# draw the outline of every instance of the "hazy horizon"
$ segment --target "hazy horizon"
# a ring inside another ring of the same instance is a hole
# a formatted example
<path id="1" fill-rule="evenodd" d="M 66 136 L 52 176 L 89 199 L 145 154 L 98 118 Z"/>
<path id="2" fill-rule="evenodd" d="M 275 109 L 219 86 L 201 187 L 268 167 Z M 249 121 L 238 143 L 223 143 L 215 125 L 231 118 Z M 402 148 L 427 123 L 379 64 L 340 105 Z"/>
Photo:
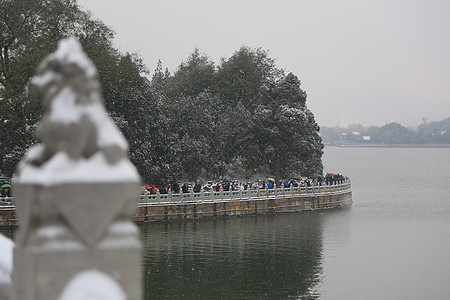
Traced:
<path id="1" fill-rule="evenodd" d="M 450 117 L 450 22 L 450 1 L 440 0 L 416 0 L 306 1 L 283 0 L 278 2 L 253 0 L 217 2 L 202 0 L 183 1 L 177 0 L 144 2 L 136 0 L 111 2 L 104 0 L 78 0 L 80 6 L 91 11 L 94 16 L 116 31 L 115 45 L 123 52 L 139 52 L 152 74 L 159 59 L 172 73 L 197 47 L 217 64 L 221 58 L 228 58 L 242 46 L 267 49 L 270 57 L 276 59 L 277 66 L 297 75 L 302 82 L 302 88 L 308 93 L 307 104 L 320 126 L 343 126 L 354 123 L 379 126 L 392 122 L 398 122 L 405 126 L 416 126 L 422 123 L 422 118 L 426 117 L 430 123 Z"/>

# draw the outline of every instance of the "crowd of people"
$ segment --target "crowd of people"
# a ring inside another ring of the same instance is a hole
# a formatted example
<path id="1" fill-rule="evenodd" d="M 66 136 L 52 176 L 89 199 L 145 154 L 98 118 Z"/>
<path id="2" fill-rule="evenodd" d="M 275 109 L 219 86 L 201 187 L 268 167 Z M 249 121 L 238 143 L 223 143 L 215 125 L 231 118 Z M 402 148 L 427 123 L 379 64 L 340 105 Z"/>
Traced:
<path id="1" fill-rule="evenodd" d="M 167 185 L 147 185 L 143 186 L 143 193 L 156 194 L 165 194 L 172 193 L 176 194 L 183 193 L 195 193 L 215 191 L 240 191 L 262 189 L 271 189 L 279 187 L 283 188 L 298 187 L 310 187 L 341 184 L 347 181 L 349 179 L 341 174 L 327 173 L 325 177 L 320 176 L 308 178 L 293 178 L 282 180 L 277 183 L 271 178 L 267 178 L 267 180 L 247 181 L 229 180 L 225 180 L 218 182 L 214 182 L 210 181 L 203 185 L 198 182 L 193 183 L 189 182 L 182 183 L 179 181 L 175 181 Z"/>
<path id="2" fill-rule="evenodd" d="M 320 176 L 308 178 L 291 178 L 286 180 L 282 180 L 277 183 L 271 178 L 267 178 L 267 180 L 248 181 L 228 180 L 224 180 L 220 182 L 214 182 L 210 181 L 203 185 L 198 182 L 192 183 L 188 182 L 182 183 L 179 181 L 175 181 L 167 185 L 159 185 L 158 187 L 154 185 L 146 185 L 142 187 L 142 193 L 155 194 L 164 194 L 173 193 L 177 194 L 182 193 L 195 193 L 215 191 L 217 192 L 224 191 L 239 191 L 263 189 L 271 189 L 279 187 L 283 188 L 298 187 L 313 187 L 317 186 L 342 184 L 349 179 L 341 174 L 327 173 L 324 177 Z M 2 177 L 0 175 L 0 183 L 1 187 L 0 194 L 1 198 L 11 197 L 11 186 L 7 180 L 1 181 Z"/>

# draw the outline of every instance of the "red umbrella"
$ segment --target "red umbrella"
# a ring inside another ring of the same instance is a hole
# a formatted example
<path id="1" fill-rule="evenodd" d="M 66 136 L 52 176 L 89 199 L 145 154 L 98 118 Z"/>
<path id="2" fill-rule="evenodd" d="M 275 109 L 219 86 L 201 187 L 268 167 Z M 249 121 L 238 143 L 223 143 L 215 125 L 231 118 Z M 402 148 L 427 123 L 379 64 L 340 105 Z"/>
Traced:
<path id="1" fill-rule="evenodd" d="M 147 191 L 150 187 L 148 184 L 144 186 L 144 187 Z"/>

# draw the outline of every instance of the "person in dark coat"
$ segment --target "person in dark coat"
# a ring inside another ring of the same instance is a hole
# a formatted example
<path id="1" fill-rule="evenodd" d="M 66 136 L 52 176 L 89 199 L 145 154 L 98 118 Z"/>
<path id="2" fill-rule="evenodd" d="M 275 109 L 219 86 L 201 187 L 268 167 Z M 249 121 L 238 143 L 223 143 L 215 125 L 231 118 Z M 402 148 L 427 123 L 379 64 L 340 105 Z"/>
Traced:
<path id="1" fill-rule="evenodd" d="M 180 193 L 180 187 L 178 183 L 178 182 L 175 181 L 173 184 L 173 193 L 178 194 Z"/>
<path id="2" fill-rule="evenodd" d="M 201 187 L 199 183 L 197 183 L 194 185 L 193 192 L 196 193 L 200 193 L 201 189 Z"/>
<path id="3" fill-rule="evenodd" d="M 167 194 L 166 188 L 162 185 L 161 185 L 159 189 L 159 193 L 162 194 Z"/>

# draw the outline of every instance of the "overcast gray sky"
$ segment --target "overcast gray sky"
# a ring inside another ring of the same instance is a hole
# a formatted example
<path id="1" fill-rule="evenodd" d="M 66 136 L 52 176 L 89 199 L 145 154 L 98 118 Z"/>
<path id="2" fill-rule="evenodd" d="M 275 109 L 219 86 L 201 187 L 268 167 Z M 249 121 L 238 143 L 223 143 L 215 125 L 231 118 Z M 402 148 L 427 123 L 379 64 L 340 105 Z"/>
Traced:
<path id="1" fill-rule="evenodd" d="M 207 0 L 133 0 L 121 1 L 99 0 L 77 0 L 82 7 L 91 11 L 93 15 L 115 30 L 116 34 L 115 45 L 123 52 L 139 52 L 152 74 L 159 59 L 172 73 L 196 46 L 218 64 L 223 57 L 228 58 L 243 45 L 253 48 L 261 47 L 269 52 L 270 57 L 276 59 L 277 66 L 295 74 L 301 79 L 303 89 L 308 93 L 307 104 L 320 126 L 346 125 L 359 122 L 364 125 L 381 125 L 395 121 L 407 126 L 420 125 L 424 116 L 430 121 L 438 121 L 450 116 L 450 0 L 230 0 L 223 1 Z"/>

